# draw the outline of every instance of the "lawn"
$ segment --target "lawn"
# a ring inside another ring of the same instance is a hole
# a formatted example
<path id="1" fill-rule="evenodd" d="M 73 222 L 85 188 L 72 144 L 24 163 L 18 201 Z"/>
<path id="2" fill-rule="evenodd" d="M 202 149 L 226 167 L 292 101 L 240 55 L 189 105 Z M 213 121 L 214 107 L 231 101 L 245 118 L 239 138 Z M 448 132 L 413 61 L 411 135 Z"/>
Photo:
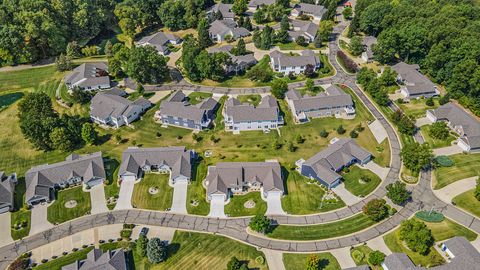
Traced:
<path id="1" fill-rule="evenodd" d="M 421 265 L 425 267 L 431 267 L 445 263 L 445 261 L 441 255 L 436 251 L 434 247 L 431 247 L 429 253 L 426 255 L 422 255 L 416 252 L 411 251 L 409 248 L 404 245 L 402 241 L 398 238 L 399 229 L 391 232 L 383 237 L 384 241 L 387 246 L 392 252 L 396 252 L 405 253 L 412 260 L 415 265 Z"/>
<path id="2" fill-rule="evenodd" d="M 308 94 L 308 95 L 312 96 L 316 96 L 317 94 L 321 92 L 325 92 L 325 89 L 322 87 L 318 85 L 315 85 L 311 91 L 307 90 L 308 89 L 304 87 L 295 89 L 300 92 L 303 96 Z"/>
<path id="3" fill-rule="evenodd" d="M 249 95 L 241 95 L 237 96 L 237 99 L 242 103 L 249 103 L 255 106 L 259 106 L 258 105 L 261 101 L 261 96 L 257 94 L 253 94 Z"/>
<path id="4" fill-rule="evenodd" d="M 453 203 L 457 206 L 475 215 L 479 218 L 480 218 L 480 201 L 479 201 L 475 198 L 474 193 L 475 189 L 474 189 L 467 191 L 458 195 L 452 199 Z"/>
<path id="5" fill-rule="evenodd" d="M 104 156 L 104 165 L 106 173 L 106 181 L 104 181 L 104 185 L 105 195 L 108 204 L 108 202 L 109 198 L 116 197 L 118 197 L 118 192 L 119 194 L 120 187 L 117 180 L 118 178 L 118 172 L 120 163 L 115 159 L 111 159 L 107 157 Z M 116 203 L 113 202 L 106 205 L 111 210 L 115 207 Z"/>
<path id="6" fill-rule="evenodd" d="M 313 43 L 309 43 L 307 46 L 303 46 L 299 45 L 295 42 L 289 42 L 287 43 L 277 43 L 276 46 L 278 46 L 280 50 L 304 50 L 308 49 L 313 50 L 319 50 L 322 48 L 316 48 Z"/>
<path id="7" fill-rule="evenodd" d="M 192 180 L 187 190 L 187 212 L 190 214 L 201 215 L 205 216 L 208 215 L 210 208 L 210 204 L 206 200 L 206 191 L 202 185 L 202 183 L 206 176 L 207 172 L 207 167 L 206 163 L 203 158 L 199 158 L 195 163 L 192 176 Z"/>
<path id="8" fill-rule="evenodd" d="M 367 169 L 363 169 L 357 166 L 351 166 L 348 173 L 343 173 L 342 175 L 345 184 L 345 188 L 355 196 L 364 197 L 375 190 L 377 186 L 381 183 L 381 179 L 374 173 Z M 368 182 L 362 182 L 360 179 L 363 177 L 371 180 Z"/>
<path id="9" fill-rule="evenodd" d="M 459 154 L 453 155 L 449 157 L 454 161 L 454 165 L 450 167 L 439 167 L 434 170 L 436 181 L 434 184 L 434 189 L 439 189 L 459 180 L 480 175 L 480 154 L 464 154 L 463 153 Z"/>
<path id="10" fill-rule="evenodd" d="M 21 228 L 17 230 L 12 228 L 11 233 L 12 238 L 15 240 L 28 236 L 30 230 L 31 222 L 31 211 L 25 209 L 25 202 L 24 197 L 26 186 L 24 177 L 19 177 L 17 185 L 15 186 L 14 201 L 14 210 L 11 214 L 11 223 L 12 227 L 17 223 L 26 222 L 26 225 Z"/>
<path id="11" fill-rule="evenodd" d="M 268 237 L 286 240 L 316 240 L 332 238 L 351 234 L 367 228 L 375 224 L 377 222 L 372 221 L 369 217 L 363 214 L 358 214 L 351 217 L 330 223 L 324 223 L 316 225 L 298 226 L 280 225 L 273 229 L 273 231 L 267 234 Z"/>
<path id="12" fill-rule="evenodd" d="M 350 250 L 350 254 L 353 260 L 357 266 L 362 265 L 368 265 L 368 258 L 369 254 L 373 251 L 371 248 L 364 244 L 364 245 L 357 246 Z M 360 254 L 360 253 L 364 256 L 358 257 L 354 256 L 354 251 L 356 254 Z"/>
<path id="13" fill-rule="evenodd" d="M 163 211 L 172 206 L 173 194 L 173 188 L 169 184 L 169 174 L 159 174 L 151 173 L 149 174 L 145 174 L 142 180 L 134 185 L 134 189 L 132 197 L 132 205 L 136 208 L 146 209 L 153 210 L 159 210 Z M 150 188 L 156 188 L 158 193 L 154 194 L 150 194 L 149 191 Z"/>
<path id="14" fill-rule="evenodd" d="M 82 186 L 78 186 L 58 191 L 56 195 L 56 200 L 48 207 L 47 214 L 47 218 L 49 222 L 53 224 L 57 224 L 73 219 L 80 217 L 89 213 L 91 208 L 90 194 L 82 191 Z M 71 200 L 77 203 L 75 207 L 71 208 L 68 208 L 64 205 Z"/>
<path id="15" fill-rule="evenodd" d="M 14 92 L 12 93 L 11 93 L 0 95 L 0 111 L 4 109 L 14 103 L 18 100 L 20 100 L 24 95 L 24 93 L 20 92 Z"/>
<path id="16" fill-rule="evenodd" d="M 434 238 L 436 242 L 446 240 L 456 236 L 462 236 L 466 238 L 470 241 L 477 239 L 477 234 L 465 227 L 449 219 L 445 218 L 442 222 L 435 223 L 423 221 L 431 231 Z"/>
<path id="17" fill-rule="evenodd" d="M 74 263 L 78 260 L 81 260 L 86 258 L 88 253 L 94 248 L 92 247 L 87 247 L 87 248 L 79 250 L 75 252 L 73 252 L 64 256 L 60 256 L 59 258 L 52 260 L 33 268 L 35 270 L 61 270 L 63 266 Z"/>
<path id="18" fill-rule="evenodd" d="M 244 195 L 234 195 L 230 198 L 230 202 L 225 206 L 225 214 L 231 217 L 246 216 L 252 216 L 258 214 L 265 214 L 267 209 L 267 205 L 265 201 L 261 197 L 260 192 L 250 192 Z M 249 209 L 244 206 L 245 202 L 252 200 L 255 204 L 254 207 Z"/>
<path id="19" fill-rule="evenodd" d="M 53 65 L 48 66 L 21 70 L 6 72 L 0 72 L 0 92 L 7 92 L 15 90 L 26 91 L 32 91 L 39 88 L 39 87 L 43 87 L 47 84 L 52 83 L 52 81 L 60 80 L 64 75 L 65 73 L 56 71 L 56 67 Z"/>
<path id="20" fill-rule="evenodd" d="M 430 109 L 435 109 L 440 106 L 439 105 L 438 98 L 434 98 L 434 106 L 429 106 L 424 103 L 426 103 L 426 99 L 411 99 L 410 102 L 406 103 L 398 103 L 396 100 L 395 102 L 402 110 L 405 114 L 416 118 L 426 117 L 426 111 Z"/>
<path id="21" fill-rule="evenodd" d="M 436 139 L 430 136 L 429 131 L 431 127 L 430 125 L 425 125 L 421 127 L 420 128 L 421 132 L 425 140 L 433 149 L 438 148 L 446 147 L 451 145 L 451 142 L 455 140 L 457 138 L 451 134 L 450 133 L 446 140 L 442 140 Z"/>
<path id="22" fill-rule="evenodd" d="M 341 268 L 337 260 L 331 253 L 326 252 L 324 253 L 301 254 L 295 253 L 283 253 L 283 262 L 286 270 L 304 270 L 306 266 L 306 262 L 310 255 L 317 255 L 320 260 L 319 269 L 326 270 L 340 270 Z"/>
<path id="23" fill-rule="evenodd" d="M 212 97 L 213 94 L 212 93 L 200 92 L 192 92 L 192 93 L 188 95 L 188 97 L 190 104 L 195 105 L 199 103 L 205 99 Z"/>

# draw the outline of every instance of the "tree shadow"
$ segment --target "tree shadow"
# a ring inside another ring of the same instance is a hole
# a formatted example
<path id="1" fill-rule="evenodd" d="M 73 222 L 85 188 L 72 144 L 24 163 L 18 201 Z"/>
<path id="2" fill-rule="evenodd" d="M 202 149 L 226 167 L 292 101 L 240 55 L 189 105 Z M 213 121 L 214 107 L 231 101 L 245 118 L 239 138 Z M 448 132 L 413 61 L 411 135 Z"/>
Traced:
<path id="1" fill-rule="evenodd" d="M 104 144 L 111 139 L 112 135 L 108 133 L 108 134 L 103 135 L 98 137 L 97 142 L 96 140 L 96 145 L 102 145 Z"/>
<path id="2" fill-rule="evenodd" d="M 289 170 L 283 166 L 281 166 L 282 179 L 284 188 L 284 195 L 287 195 L 289 193 L 288 190 L 287 180 L 290 174 Z"/>
<path id="3" fill-rule="evenodd" d="M 319 270 L 324 269 L 329 265 L 330 265 L 330 261 L 327 259 L 322 259 L 319 261 L 318 268 Z"/>
<path id="4" fill-rule="evenodd" d="M 170 243 L 167 248 L 168 257 L 166 258 L 169 258 L 174 255 L 179 251 L 181 245 L 178 243 Z"/>

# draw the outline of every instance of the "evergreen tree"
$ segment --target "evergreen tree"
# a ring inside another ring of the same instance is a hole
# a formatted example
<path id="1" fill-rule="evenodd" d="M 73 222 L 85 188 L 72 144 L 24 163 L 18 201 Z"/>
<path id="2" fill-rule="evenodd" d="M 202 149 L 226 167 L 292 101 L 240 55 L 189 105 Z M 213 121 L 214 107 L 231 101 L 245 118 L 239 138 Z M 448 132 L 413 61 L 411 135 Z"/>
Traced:
<path id="1" fill-rule="evenodd" d="M 138 254 L 142 257 L 145 257 L 147 254 L 148 239 L 144 234 L 140 234 L 139 237 L 136 242 L 136 246 L 137 254 Z"/>
<path id="2" fill-rule="evenodd" d="M 212 43 L 209 33 L 209 24 L 207 19 L 206 18 L 202 18 L 198 24 L 197 28 L 198 36 L 198 44 L 201 49 L 203 49 L 209 47 Z"/>
<path id="3" fill-rule="evenodd" d="M 153 238 L 148 241 L 147 248 L 147 256 L 150 262 L 153 263 L 159 263 L 165 260 L 167 256 L 167 247 L 165 243 L 158 238 Z"/>
<path id="4" fill-rule="evenodd" d="M 76 41 L 72 41 L 67 44 L 66 51 L 66 55 L 73 59 L 81 57 L 81 49 L 77 42 Z"/>
<path id="5" fill-rule="evenodd" d="M 104 52 L 107 57 L 112 57 L 113 55 L 113 46 L 110 40 L 108 40 L 105 44 L 104 48 Z"/>
<path id="6" fill-rule="evenodd" d="M 235 49 L 235 55 L 245 55 L 247 52 L 245 43 L 243 39 L 239 39 L 239 40 Z"/>
<path id="7" fill-rule="evenodd" d="M 248 4 L 247 0 L 234 0 L 233 6 L 232 7 L 232 11 L 233 11 L 235 15 L 239 16 L 245 13 L 248 9 Z"/>
<path id="8" fill-rule="evenodd" d="M 253 27 L 251 23 L 250 17 L 246 17 L 244 24 L 244 26 L 243 27 L 250 31 L 254 30 L 253 29 Z"/>
<path id="9" fill-rule="evenodd" d="M 84 123 L 82 126 L 82 138 L 84 141 L 86 143 L 90 145 L 96 144 L 95 143 L 98 138 L 98 134 L 91 123 Z"/>
<path id="10" fill-rule="evenodd" d="M 56 69 L 59 71 L 64 71 L 71 70 L 73 66 L 71 60 L 69 56 L 65 56 L 62 52 L 59 57 L 57 57 L 55 61 Z"/>
<path id="11" fill-rule="evenodd" d="M 263 30 L 261 35 L 261 39 L 260 48 L 266 50 L 267 50 L 272 46 L 273 42 L 273 31 L 271 27 L 267 25 Z"/>

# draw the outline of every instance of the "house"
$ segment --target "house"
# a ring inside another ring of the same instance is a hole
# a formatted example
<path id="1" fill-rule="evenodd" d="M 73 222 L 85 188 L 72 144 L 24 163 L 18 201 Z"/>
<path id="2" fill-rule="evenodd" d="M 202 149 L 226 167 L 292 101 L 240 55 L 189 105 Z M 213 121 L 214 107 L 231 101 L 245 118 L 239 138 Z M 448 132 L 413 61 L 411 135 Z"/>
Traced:
<path id="1" fill-rule="evenodd" d="M 243 72 L 249 68 L 249 67 L 253 66 L 258 63 L 253 53 L 251 53 L 244 55 L 239 55 L 237 56 L 232 54 L 231 52 L 234 46 L 230 45 L 223 45 L 225 46 L 208 48 L 207 50 L 209 54 L 217 53 L 222 52 L 228 54 L 230 58 L 229 64 L 225 67 L 225 72 L 229 74 L 233 73 L 237 74 Z"/>
<path id="2" fill-rule="evenodd" d="M 291 26 L 291 28 L 288 32 L 290 42 L 291 41 L 296 41 L 301 35 L 305 40 L 305 42 L 309 43 L 313 42 L 317 33 L 319 25 L 311 21 L 295 20 L 290 19 L 289 22 Z M 281 27 L 280 23 L 273 26 L 274 31 L 275 30 L 279 30 Z"/>
<path id="3" fill-rule="evenodd" d="M 276 72 L 280 72 L 287 76 L 290 73 L 299 74 L 305 71 L 306 67 L 309 65 L 311 65 L 315 71 L 321 67 L 321 62 L 319 56 L 316 55 L 314 51 L 310 50 L 306 50 L 302 51 L 301 55 L 297 55 L 285 54 L 275 50 L 269 54 L 270 58 L 270 62 L 272 69 Z"/>
<path id="4" fill-rule="evenodd" d="M 225 129 L 228 131 L 232 131 L 238 133 L 241 131 L 256 130 L 263 130 L 265 131 L 277 128 L 284 123 L 283 117 L 280 115 L 280 111 L 276 99 L 268 94 L 262 98 L 258 106 L 247 103 L 241 103 L 238 99 L 231 97 L 226 101 L 223 113 L 225 125 Z"/>
<path id="5" fill-rule="evenodd" d="M 226 201 L 234 194 L 242 194 L 253 191 L 260 191 L 263 198 L 267 198 L 273 196 L 283 195 L 284 191 L 281 168 L 279 162 L 221 162 L 213 166 L 209 166 L 205 182 L 207 189 L 207 199 L 211 201 L 212 199 L 217 198 Z"/>
<path id="6" fill-rule="evenodd" d="M 233 4 L 216 3 L 216 4 L 211 7 L 206 11 L 208 18 L 212 19 L 216 13 L 220 12 L 223 20 L 228 20 L 233 21 L 235 17 L 235 15 L 232 10 Z"/>
<path id="7" fill-rule="evenodd" d="M 179 127 L 197 130 L 201 130 L 205 128 L 209 128 L 212 124 L 215 116 L 215 112 L 218 106 L 218 102 L 212 98 L 208 98 L 195 105 L 189 103 L 187 98 L 182 91 L 176 91 L 166 100 L 161 102 L 160 109 L 155 113 L 155 118 L 165 125 L 171 125 Z"/>
<path id="8" fill-rule="evenodd" d="M 377 43 L 377 38 L 373 36 L 365 36 L 363 40 L 363 44 L 364 50 L 361 55 L 362 60 L 366 62 L 372 62 L 374 58 L 373 52 L 372 50 L 372 46 Z"/>
<path id="9" fill-rule="evenodd" d="M 62 188 L 81 183 L 86 186 L 91 187 L 102 183 L 106 177 L 103 160 L 101 151 L 100 152 L 84 155 L 72 154 L 67 157 L 65 161 L 53 164 L 47 164 L 34 167 L 27 171 L 25 176 L 26 186 L 25 198 L 26 202 L 29 206 L 43 202 L 49 202 L 55 199 L 54 194 L 55 189 Z"/>
<path id="10" fill-rule="evenodd" d="M 427 117 L 430 121 L 434 122 L 441 121 L 445 121 L 450 128 L 458 134 L 459 134 L 458 143 L 457 145 L 465 151 L 477 152 L 480 151 L 480 121 L 473 116 L 468 113 L 459 106 L 453 103 L 448 103 L 443 105 L 436 109 L 430 110 L 427 111 Z"/>
<path id="11" fill-rule="evenodd" d="M 295 4 L 295 5 L 291 12 L 291 15 L 297 17 L 304 15 L 305 15 L 309 16 L 314 18 L 313 19 L 318 21 L 322 20 L 323 17 L 327 10 L 324 6 L 312 4 L 302 3 L 297 3 L 299 4 Z"/>
<path id="12" fill-rule="evenodd" d="M 191 165 L 195 155 L 195 151 L 188 150 L 184 147 L 168 147 L 146 148 L 129 147 L 122 153 L 122 161 L 119 170 L 118 176 L 121 181 L 136 181 L 141 179 L 145 173 L 154 172 L 169 174 L 169 183 L 172 185 L 179 181 L 190 181 L 192 168 Z"/>
<path id="13" fill-rule="evenodd" d="M 142 46 L 151 46 L 155 48 L 157 50 L 159 54 L 163 55 L 167 55 L 171 52 L 168 46 L 169 44 L 173 45 L 177 45 L 181 43 L 181 38 L 177 37 L 176 35 L 165 33 L 160 31 L 152 35 L 144 37 L 139 41 L 138 40 L 137 45 Z"/>
<path id="14" fill-rule="evenodd" d="M 118 95 L 116 95 L 116 91 L 112 92 L 99 92 L 92 98 L 90 108 L 90 117 L 92 121 L 101 125 L 110 126 L 116 128 L 124 125 L 128 125 L 139 118 L 145 111 L 152 106 L 151 102 L 141 97 L 134 101 L 128 99 Z"/>
<path id="15" fill-rule="evenodd" d="M 110 83 L 110 79 L 108 75 L 108 65 L 103 62 L 90 62 L 88 63 L 84 63 L 79 66 L 75 68 L 68 74 L 64 78 L 64 82 L 69 90 L 76 88 L 89 91 L 109 88 L 111 87 Z"/>
<path id="16" fill-rule="evenodd" d="M 222 42 L 228 39 L 231 39 L 235 40 L 239 38 L 245 37 L 250 35 L 250 32 L 246 29 L 242 27 L 237 27 L 237 23 L 233 20 L 227 20 L 216 20 L 211 23 L 209 30 L 210 38 L 215 42 Z"/>
<path id="17" fill-rule="evenodd" d="M 326 148 L 307 160 L 300 160 L 296 162 L 297 168 L 301 174 L 311 179 L 315 179 L 330 189 L 340 184 L 342 176 L 338 173 L 344 168 L 356 163 L 363 165 L 369 162 L 373 155 L 360 146 L 352 139 L 340 138 Z"/>
<path id="18" fill-rule="evenodd" d="M 125 253 L 121 248 L 113 250 L 102 251 L 102 249 L 94 248 L 87 255 L 86 259 L 76 261 L 61 268 L 63 270 L 97 270 L 101 269 L 110 270 L 129 270 L 129 263 L 127 257 Z"/>
<path id="19" fill-rule="evenodd" d="M 15 187 L 17 183 L 17 178 L 16 173 L 13 173 L 9 175 L 5 174 L 5 172 L 4 171 L 0 171 L 0 214 L 3 213 L 10 211 L 13 211 L 14 207 L 14 199 Z"/>
<path id="20" fill-rule="evenodd" d="M 371 268 L 367 265 L 361 265 L 359 266 L 351 267 L 343 269 L 344 270 L 371 270 Z"/>
<path id="21" fill-rule="evenodd" d="M 250 0 L 248 4 L 248 10 L 252 12 L 254 12 L 258 9 L 263 6 L 268 6 L 274 4 L 275 4 L 276 1 L 274 0 Z"/>
<path id="22" fill-rule="evenodd" d="M 397 72 L 397 80 L 401 85 L 401 93 L 406 99 L 415 98 L 439 96 L 439 92 L 436 85 L 432 82 L 425 76 L 419 72 L 420 67 L 415 64 L 412 65 L 401 62 L 392 66 L 392 69 Z"/>
<path id="23" fill-rule="evenodd" d="M 413 263 L 407 255 L 403 253 L 393 253 L 387 256 L 386 255 L 384 262 L 380 265 L 386 270 L 403 270 L 410 269 L 412 270 L 417 268 Z M 419 269 L 426 269 L 424 268 L 418 268 Z"/>
<path id="24" fill-rule="evenodd" d="M 351 96 L 337 86 L 333 85 L 326 89 L 324 93 L 319 93 L 315 96 L 306 95 L 302 96 L 297 90 L 290 90 L 286 93 L 285 98 L 295 120 L 299 123 L 307 122 L 310 118 L 327 117 L 334 116 L 338 118 L 343 118 L 354 117 L 356 112 L 355 111 L 354 104 Z"/>

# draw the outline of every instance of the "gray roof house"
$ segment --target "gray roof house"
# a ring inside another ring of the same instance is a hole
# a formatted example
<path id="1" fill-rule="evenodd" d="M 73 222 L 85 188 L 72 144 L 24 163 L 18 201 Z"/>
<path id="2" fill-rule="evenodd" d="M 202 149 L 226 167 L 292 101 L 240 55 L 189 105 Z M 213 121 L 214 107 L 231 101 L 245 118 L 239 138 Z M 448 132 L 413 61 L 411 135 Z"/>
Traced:
<path id="1" fill-rule="evenodd" d="M 208 17 L 211 18 L 215 15 L 213 13 L 221 12 L 220 13 L 222 14 L 222 18 L 225 20 L 231 20 L 233 21 L 235 17 L 235 15 L 232 10 L 233 4 L 216 3 L 216 4 L 209 8 L 206 12 Z"/>
<path id="2" fill-rule="evenodd" d="M 205 128 L 209 128 L 212 124 L 218 104 L 216 100 L 210 97 L 195 105 L 189 103 L 188 99 L 182 91 L 175 91 L 168 99 L 161 102 L 159 110 L 155 114 L 155 118 L 164 125 L 168 125 L 197 130 L 201 130 Z"/>
<path id="3" fill-rule="evenodd" d="M 290 19 L 289 18 L 289 22 L 291 26 L 291 28 L 288 32 L 291 41 L 295 41 L 298 37 L 302 36 L 306 39 L 304 40 L 309 43 L 313 41 L 317 33 L 319 25 L 311 21 L 307 21 Z M 272 27 L 275 30 L 279 30 L 281 27 L 280 22 Z"/>
<path id="4" fill-rule="evenodd" d="M 65 161 L 53 164 L 47 164 L 34 167 L 27 171 L 25 176 L 26 188 L 25 198 L 28 205 L 33 205 L 42 202 L 50 202 L 54 197 L 54 189 L 61 188 L 74 184 L 82 183 L 90 187 L 104 182 L 106 175 L 101 151 L 90 154 L 84 155 L 72 154 L 67 157 Z"/>
<path id="5" fill-rule="evenodd" d="M 284 122 L 283 118 L 280 114 L 280 111 L 276 100 L 273 96 L 267 95 L 262 98 L 258 106 L 255 106 L 249 103 L 241 103 L 238 99 L 231 97 L 225 103 L 223 114 L 225 125 L 225 130 L 237 133 L 241 131 L 256 130 L 261 130 L 266 131 L 281 126 Z"/>
<path id="6" fill-rule="evenodd" d="M 110 88 L 110 79 L 108 75 L 108 65 L 103 62 L 87 62 L 89 63 L 84 63 L 79 66 L 75 68 L 68 74 L 64 78 L 64 82 L 70 90 L 76 88 L 83 90 L 94 90 Z"/>
<path id="7" fill-rule="evenodd" d="M 377 38 L 373 36 L 365 36 L 363 39 L 364 52 L 362 52 L 361 58 L 366 62 L 370 62 L 374 59 L 374 55 L 372 50 L 372 46 L 377 43 Z"/>
<path id="8" fill-rule="evenodd" d="M 209 33 L 212 40 L 216 42 L 221 42 L 225 41 L 228 35 L 235 40 L 239 38 L 249 36 L 250 32 L 246 29 L 242 27 L 238 27 L 237 23 L 233 20 L 227 20 L 216 20 L 212 22 L 209 29 Z"/>
<path id="9" fill-rule="evenodd" d="M 128 99 L 118 95 L 116 91 L 112 92 L 99 92 L 92 98 L 90 108 L 90 116 L 91 120 L 101 125 L 105 125 L 117 128 L 123 125 L 128 125 L 139 118 L 145 111 L 152 106 L 151 102 L 141 97 L 134 101 Z"/>
<path id="10" fill-rule="evenodd" d="M 205 182 L 207 189 L 207 196 L 210 201 L 213 196 L 223 196 L 225 201 L 233 194 L 243 193 L 251 191 L 262 191 L 264 198 L 268 196 L 269 192 L 277 192 L 283 194 L 284 190 L 280 164 L 277 162 L 221 162 L 213 166 L 209 166 Z"/>
<path id="11" fill-rule="evenodd" d="M 354 104 L 351 96 L 334 84 L 326 89 L 324 93 L 319 93 L 315 96 L 311 96 L 307 95 L 303 96 L 296 90 L 289 90 L 286 94 L 285 98 L 294 117 L 297 123 L 301 123 L 309 121 L 309 118 L 328 117 L 332 116 L 345 118 L 355 116 L 355 111 Z"/>
<path id="12" fill-rule="evenodd" d="M 341 176 L 338 172 L 354 163 L 365 164 L 371 160 L 372 154 L 360 146 L 352 139 L 341 138 L 336 140 L 335 142 L 306 161 L 300 160 L 296 162 L 297 168 L 301 174 L 309 178 L 318 180 L 322 184 L 330 189 L 340 184 Z"/>
<path id="13" fill-rule="evenodd" d="M 176 45 L 181 43 L 181 38 L 177 37 L 176 35 L 165 33 L 160 31 L 156 33 L 149 36 L 144 37 L 136 43 L 140 46 L 151 46 L 155 48 L 160 54 L 164 55 L 168 55 L 170 52 L 169 47 L 168 49 L 168 44 Z"/>
<path id="14" fill-rule="evenodd" d="M 312 4 L 303 3 L 299 3 L 294 6 L 294 7 L 291 12 L 292 15 L 297 17 L 303 15 L 307 15 L 313 17 L 313 19 L 318 21 L 322 19 L 327 10 L 324 6 Z"/>
<path id="15" fill-rule="evenodd" d="M 0 214 L 5 212 L 12 211 L 14 208 L 14 200 L 15 186 L 17 183 L 17 178 L 16 173 L 13 173 L 9 175 L 5 174 L 5 172 L 4 171 L 0 171 Z"/>
<path id="16" fill-rule="evenodd" d="M 412 65 L 402 62 L 392 65 L 392 69 L 397 72 L 397 81 L 401 84 L 401 94 L 407 99 L 413 98 L 428 97 L 438 96 L 439 92 L 436 85 L 432 82 L 424 75 L 419 72 L 420 66 L 415 64 Z"/>
<path id="17" fill-rule="evenodd" d="M 453 103 L 448 103 L 443 105 L 436 109 L 427 111 L 427 117 L 433 122 L 442 121 L 446 121 L 449 127 L 453 130 L 460 135 L 458 141 L 458 146 L 462 148 L 465 151 L 470 151 L 475 152 L 480 151 L 480 121 L 476 118 L 468 113 L 459 106 Z"/>
<path id="18" fill-rule="evenodd" d="M 300 73 L 304 72 L 307 65 L 311 65 L 316 70 L 321 67 L 321 62 L 319 56 L 315 54 L 315 52 L 311 50 L 305 50 L 301 52 L 301 55 L 295 55 L 285 54 L 275 50 L 269 54 L 270 58 L 270 64 L 272 68 L 275 72 L 280 72 L 286 75 L 290 73 L 300 74 Z"/>
<path id="19" fill-rule="evenodd" d="M 169 173 L 170 175 L 169 180 L 172 185 L 177 181 L 188 181 L 191 179 L 192 161 L 195 156 L 195 152 L 187 149 L 184 147 L 168 147 L 146 148 L 129 147 L 122 153 L 122 161 L 119 170 L 118 176 L 122 181 L 135 181 L 142 178 L 145 172 L 157 171 L 161 173 Z"/>
<path id="20" fill-rule="evenodd" d="M 78 260 L 71 264 L 62 267 L 62 270 L 119 270 L 129 270 L 128 264 L 127 257 L 125 253 L 122 249 L 108 250 L 104 252 L 100 249 L 95 248 L 88 253 L 87 254 L 87 258 L 83 260 Z"/>
<path id="21" fill-rule="evenodd" d="M 226 68 L 225 68 L 227 73 L 238 73 L 244 71 L 250 67 L 258 63 L 257 59 L 255 58 L 253 53 L 248 54 L 244 55 L 239 55 L 237 56 L 232 54 L 231 52 L 234 46 L 230 45 L 223 45 L 225 46 L 209 48 L 207 50 L 210 54 L 222 52 L 228 54 L 230 58 L 230 62 Z"/>
<path id="22" fill-rule="evenodd" d="M 274 0 L 250 0 L 248 4 L 248 9 L 253 12 L 262 6 L 268 6 L 274 4 L 275 4 L 276 1 Z"/>

